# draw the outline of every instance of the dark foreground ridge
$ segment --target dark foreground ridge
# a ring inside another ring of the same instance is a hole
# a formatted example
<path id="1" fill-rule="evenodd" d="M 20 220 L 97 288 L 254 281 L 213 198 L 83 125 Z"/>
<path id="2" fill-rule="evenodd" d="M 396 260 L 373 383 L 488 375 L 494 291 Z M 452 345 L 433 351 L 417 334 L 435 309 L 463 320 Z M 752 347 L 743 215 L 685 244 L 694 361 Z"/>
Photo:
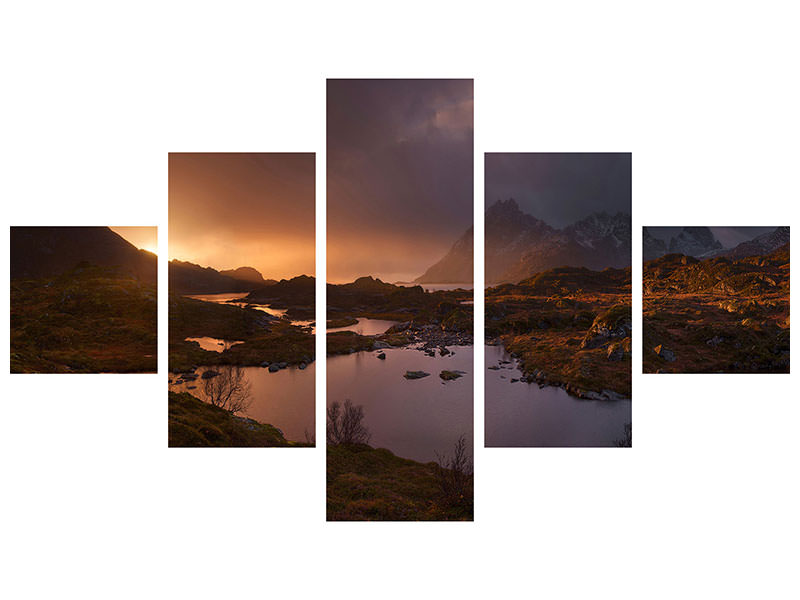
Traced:
<path id="1" fill-rule="evenodd" d="M 365 444 L 348 445 L 327 445 L 327 517 L 328 521 L 371 520 L 398 521 L 451 520 L 473 520 L 472 495 L 460 503 L 447 502 L 442 496 L 439 481 L 441 468 L 436 462 L 422 463 L 398 457 L 387 449 L 371 447 Z"/>

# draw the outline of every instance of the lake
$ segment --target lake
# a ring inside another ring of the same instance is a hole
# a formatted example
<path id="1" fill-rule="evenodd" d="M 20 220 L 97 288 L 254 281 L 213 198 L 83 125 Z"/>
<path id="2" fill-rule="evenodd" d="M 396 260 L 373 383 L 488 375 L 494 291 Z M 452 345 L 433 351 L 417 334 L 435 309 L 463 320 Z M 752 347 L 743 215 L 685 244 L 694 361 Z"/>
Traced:
<path id="1" fill-rule="evenodd" d="M 548 386 L 541 388 L 536 384 L 516 382 L 510 383 L 511 378 L 519 378 L 522 374 L 515 364 L 501 365 L 501 370 L 488 370 L 489 366 L 497 365 L 502 360 L 512 360 L 502 346 L 485 346 L 485 446 L 490 447 L 591 447 L 614 446 L 616 440 L 624 438 L 624 425 L 631 422 L 631 400 L 601 401 L 580 399 L 569 395 L 560 387 Z"/>
<path id="2" fill-rule="evenodd" d="M 326 329 L 327 333 L 345 331 L 352 331 L 362 335 L 379 335 L 384 333 L 391 327 L 399 323 L 398 321 L 362 318 L 358 318 L 358 323 L 344 327 Z"/>
<path id="3" fill-rule="evenodd" d="M 269 304 L 255 304 L 247 302 L 235 302 L 244 298 L 250 293 L 219 293 L 217 294 L 201 294 L 187 295 L 186 297 L 203 301 L 236 306 L 244 308 L 249 307 L 253 309 L 258 310 L 279 318 L 283 318 L 286 314 L 288 309 L 271 308 Z M 290 324 L 300 327 L 311 327 L 311 333 L 315 334 L 314 320 L 293 320 Z"/>
<path id="4" fill-rule="evenodd" d="M 253 402 L 245 413 L 237 413 L 252 418 L 262 423 L 270 424 L 280 429 L 289 441 L 305 441 L 305 434 L 307 430 L 312 437 L 315 433 L 315 362 L 302 369 L 291 367 L 271 373 L 266 368 L 256 367 L 242 367 L 251 386 Z M 179 384 L 170 384 L 169 389 L 173 391 L 186 391 L 203 400 L 202 379 L 198 378 L 196 381 Z M 196 372 L 200 375 L 206 370 L 213 367 L 200 367 Z M 187 389 L 194 385 L 196 389 Z"/>
<path id="5" fill-rule="evenodd" d="M 437 460 L 437 454 L 451 455 L 453 447 L 460 435 L 466 435 L 470 453 L 472 452 L 473 412 L 473 348 L 469 346 L 454 346 L 449 348 L 455 355 L 442 357 L 430 357 L 415 349 L 407 348 L 384 349 L 386 360 L 376 358 L 378 352 L 360 352 L 347 355 L 334 356 L 327 358 L 327 402 L 350 400 L 356 405 L 363 405 L 365 413 L 364 423 L 372 435 L 370 446 L 388 448 L 398 456 L 424 462 Z M 461 370 L 467 373 L 460 378 L 446 383 L 438 375 L 443 370 Z M 425 370 L 430 376 L 415 380 L 408 380 L 403 377 L 406 371 Z"/>

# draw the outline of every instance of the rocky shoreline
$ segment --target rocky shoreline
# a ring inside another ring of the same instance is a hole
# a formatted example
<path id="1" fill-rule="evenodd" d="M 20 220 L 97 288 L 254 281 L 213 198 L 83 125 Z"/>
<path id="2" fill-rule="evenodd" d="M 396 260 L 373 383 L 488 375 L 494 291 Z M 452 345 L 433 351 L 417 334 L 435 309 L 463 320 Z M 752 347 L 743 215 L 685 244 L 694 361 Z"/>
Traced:
<path id="1" fill-rule="evenodd" d="M 557 387 L 562 389 L 570 395 L 579 399 L 606 401 L 630 400 L 630 398 L 609 389 L 593 390 L 585 389 L 573 383 L 553 380 L 542 369 L 534 368 L 526 375 L 526 366 L 516 353 L 509 351 L 501 339 L 487 340 L 486 345 L 493 346 L 502 346 L 513 360 L 507 360 L 501 359 L 496 365 L 488 366 L 488 370 L 515 369 L 521 372 L 520 378 L 510 378 L 509 383 L 518 383 L 537 384 L 540 388 L 549 387 Z"/>

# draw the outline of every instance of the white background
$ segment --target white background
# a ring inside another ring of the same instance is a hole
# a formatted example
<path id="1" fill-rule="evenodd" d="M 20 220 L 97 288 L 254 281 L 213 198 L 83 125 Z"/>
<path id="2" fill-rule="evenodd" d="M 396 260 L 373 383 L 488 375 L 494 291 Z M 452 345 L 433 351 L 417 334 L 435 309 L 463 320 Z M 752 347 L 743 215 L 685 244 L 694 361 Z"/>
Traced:
<path id="1" fill-rule="evenodd" d="M 6 598 L 476 597 L 507 598 L 798 597 L 798 433 L 800 405 L 795 376 L 640 376 L 640 233 L 642 225 L 798 225 L 798 16 L 790 3 L 672 2 L 648 9 L 645 2 L 452 3 L 356 3 L 171 3 L 5 2 L 0 19 L 2 62 L 2 196 L 5 225 L 160 225 L 160 290 L 166 292 L 168 151 L 317 151 L 318 290 L 324 280 L 325 77 L 475 77 L 476 234 L 483 232 L 483 151 L 629 151 L 633 153 L 634 301 L 634 449 L 479 449 L 475 458 L 475 523 L 325 524 L 325 457 L 322 449 L 166 449 L 166 294 L 159 297 L 160 375 L 3 375 L 0 411 L 0 595 Z M 324 362 L 318 361 L 317 440 L 324 440 Z M 476 370 L 476 446 L 483 446 L 482 369 Z M 8 226 L 2 227 L 2 249 L 8 251 Z M 479 252 L 476 263 L 480 290 L 483 263 Z M 8 315 L 8 292 L 3 293 L 1 311 Z M 478 297 L 476 327 L 483 323 Z M 0 276 L 8 281 L 6 256 Z M 6 343 L 0 361 L 9 365 Z"/>

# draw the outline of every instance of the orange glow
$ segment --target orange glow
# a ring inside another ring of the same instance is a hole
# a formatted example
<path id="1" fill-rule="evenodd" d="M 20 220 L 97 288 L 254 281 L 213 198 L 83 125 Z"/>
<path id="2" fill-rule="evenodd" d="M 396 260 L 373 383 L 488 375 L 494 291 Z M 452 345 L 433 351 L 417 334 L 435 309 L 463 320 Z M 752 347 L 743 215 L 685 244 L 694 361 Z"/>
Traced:
<path id="1" fill-rule="evenodd" d="M 265 278 L 279 279 L 315 274 L 315 158 L 313 153 L 174 153 L 169 155 L 169 258 L 190 262 L 219 270 L 232 269 L 245 266 L 256 268 Z"/>
<path id="2" fill-rule="evenodd" d="M 157 227 L 139 226 L 122 226 L 116 227 L 112 226 L 110 229 L 138 248 L 145 250 L 154 254 L 158 253 L 157 231 Z"/>

